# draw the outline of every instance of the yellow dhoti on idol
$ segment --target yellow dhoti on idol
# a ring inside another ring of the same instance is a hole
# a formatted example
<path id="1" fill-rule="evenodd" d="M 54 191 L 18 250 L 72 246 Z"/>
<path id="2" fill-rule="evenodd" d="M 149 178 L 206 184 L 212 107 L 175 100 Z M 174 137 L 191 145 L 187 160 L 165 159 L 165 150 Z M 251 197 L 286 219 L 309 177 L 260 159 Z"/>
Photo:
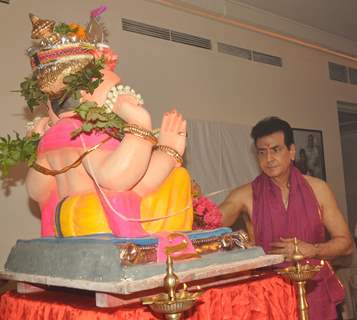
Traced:
<path id="1" fill-rule="evenodd" d="M 72 196 L 65 199 L 57 209 L 56 218 L 56 235 L 65 237 L 72 236 L 82 236 L 91 234 L 106 233 L 111 233 L 111 230 L 108 224 L 107 219 L 99 198 L 95 192 L 85 194 Z"/>
<path id="2" fill-rule="evenodd" d="M 147 233 L 156 233 L 164 231 L 192 231 L 193 215 L 192 203 L 191 184 L 191 180 L 189 174 L 185 168 L 176 168 L 169 176 L 157 191 L 142 198 L 140 211 L 142 220 L 159 218 L 167 215 L 167 218 L 141 224 L 143 228 Z"/>
<path id="3" fill-rule="evenodd" d="M 109 194 L 106 200 L 95 192 L 79 195 L 72 196 L 65 199 L 58 205 L 56 216 L 56 233 L 60 236 L 80 236 L 93 234 L 112 233 L 117 236 L 126 237 L 141 237 L 149 234 L 167 231 L 188 231 L 192 230 L 193 215 L 191 189 L 191 180 L 189 174 L 185 168 L 176 168 L 171 173 L 158 190 L 141 198 L 132 191 Z"/>

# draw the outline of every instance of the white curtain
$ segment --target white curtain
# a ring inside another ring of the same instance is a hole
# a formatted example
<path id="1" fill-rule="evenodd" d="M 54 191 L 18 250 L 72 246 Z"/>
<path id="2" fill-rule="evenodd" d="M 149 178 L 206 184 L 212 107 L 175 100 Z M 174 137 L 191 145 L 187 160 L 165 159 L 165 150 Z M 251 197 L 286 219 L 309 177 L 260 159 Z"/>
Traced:
<path id="1" fill-rule="evenodd" d="M 238 186 L 249 182 L 255 178 L 259 173 L 259 169 L 256 160 L 253 143 L 250 134 L 251 127 L 246 125 L 212 122 L 200 120 L 188 120 L 188 137 L 187 146 L 185 154 L 185 164 L 192 176 L 200 185 L 204 194 L 209 194 L 220 191 L 223 191 L 211 197 L 214 202 L 219 203 L 227 196 L 230 190 Z"/>

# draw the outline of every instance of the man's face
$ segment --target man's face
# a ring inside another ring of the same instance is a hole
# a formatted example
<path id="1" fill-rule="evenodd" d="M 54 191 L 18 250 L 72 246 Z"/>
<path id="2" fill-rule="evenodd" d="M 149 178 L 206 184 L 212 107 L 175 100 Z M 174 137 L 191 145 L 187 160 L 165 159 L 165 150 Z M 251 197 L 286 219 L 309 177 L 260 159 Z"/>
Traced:
<path id="1" fill-rule="evenodd" d="M 285 145 L 284 138 L 284 133 L 280 131 L 257 139 L 256 145 L 258 160 L 260 167 L 265 174 L 273 178 L 282 176 L 288 173 L 291 161 L 295 159 L 295 146 L 293 143 L 290 147 L 290 149 Z"/>

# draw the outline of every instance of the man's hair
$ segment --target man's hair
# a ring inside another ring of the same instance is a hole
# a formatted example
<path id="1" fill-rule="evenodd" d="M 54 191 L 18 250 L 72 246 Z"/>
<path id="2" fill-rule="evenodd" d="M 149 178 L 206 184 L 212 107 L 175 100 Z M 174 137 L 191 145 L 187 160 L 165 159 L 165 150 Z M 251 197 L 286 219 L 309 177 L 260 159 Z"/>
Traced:
<path id="1" fill-rule="evenodd" d="M 251 132 L 251 136 L 254 140 L 255 145 L 258 139 L 265 136 L 278 132 L 283 132 L 284 136 L 284 142 L 286 146 L 290 149 L 290 145 L 294 143 L 293 132 L 291 127 L 288 122 L 283 120 L 278 117 L 273 116 L 265 118 L 257 123 L 253 128 Z"/>

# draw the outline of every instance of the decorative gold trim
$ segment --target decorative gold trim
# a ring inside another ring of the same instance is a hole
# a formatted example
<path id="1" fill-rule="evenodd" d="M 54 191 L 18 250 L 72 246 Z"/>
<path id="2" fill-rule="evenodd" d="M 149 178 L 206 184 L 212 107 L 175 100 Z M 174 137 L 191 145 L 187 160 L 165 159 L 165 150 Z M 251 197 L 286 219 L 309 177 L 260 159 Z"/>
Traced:
<path id="1" fill-rule="evenodd" d="M 128 133 L 133 135 L 145 139 L 143 140 L 147 140 L 153 144 L 156 145 L 158 141 L 157 139 L 151 131 L 140 127 L 137 125 L 133 124 L 129 124 L 124 127 L 124 133 Z"/>
<path id="2" fill-rule="evenodd" d="M 155 147 L 154 145 L 154 150 L 158 150 L 164 152 L 169 155 L 172 156 L 181 166 L 183 163 L 183 159 L 181 155 L 174 149 L 173 148 L 166 145 L 156 145 Z"/>
<path id="3" fill-rule="evenodd" d="M 191 241 L 196 253 L 186 256 L 182 254 L 177 257 L 173 257 L 174 260 L 180 260 L 195 257 L 198 255 L 213 253 L 221 250 L 228 251 L 237 248 L 245 249 L 251 246 L 249 238 L 246 232 L 242 230 L 237 231 L 219 236 L 213 236 L 208 238 L 194 239 Z M 133 243 L 127 243 L 123 244 L 117 244 L 120 251 L 120 260 L 122 265 L 132 265 L 143 264 L 157 261 L 157 245 L 145 245 L 141 246 Z"/>

